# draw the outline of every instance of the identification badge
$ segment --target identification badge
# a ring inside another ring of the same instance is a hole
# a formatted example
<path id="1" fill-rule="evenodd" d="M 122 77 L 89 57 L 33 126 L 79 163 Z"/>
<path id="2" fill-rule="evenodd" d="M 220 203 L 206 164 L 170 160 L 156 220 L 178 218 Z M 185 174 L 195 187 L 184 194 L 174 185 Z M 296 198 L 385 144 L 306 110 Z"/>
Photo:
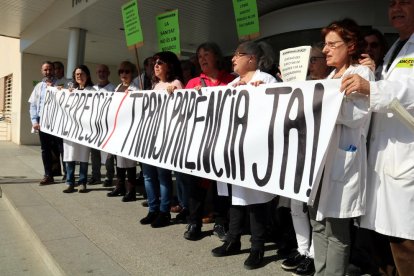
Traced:
<path id="1" fill-rule="evenodd" d="M 414 62 L 414 58 L 402 58 L 398 63 L 396 66 L 398 68 L 413 68 Z"/>

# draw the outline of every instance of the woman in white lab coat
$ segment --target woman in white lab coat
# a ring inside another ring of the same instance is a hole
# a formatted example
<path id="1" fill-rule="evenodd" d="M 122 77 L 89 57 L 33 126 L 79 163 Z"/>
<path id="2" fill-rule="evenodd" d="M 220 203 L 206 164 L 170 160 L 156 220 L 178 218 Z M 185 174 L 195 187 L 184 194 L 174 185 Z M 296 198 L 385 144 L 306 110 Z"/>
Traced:
<path id="1" fill-rule="evenodd" d="M 64 139 L 63 142 L 64 151 L 63 160 L 65 163 L 67 173 L 66 184 L 69 186 L 62 192 L 67 193 L 71 193 L 75 191 L 75 177 L 74 175 L 76 162 L 79 162 L 80 167 L 79 172 L 79 176 L 78 183 L 81 187 L 78 192 L 82 193 L 87 192 L 86 183 L 87 185 L 87 176 L 89 156 L 90 152 L 90 148 L 86 146 Z M 74 69 L 72 79 L 75 81 L 73 87 L 75 92 L 90 93 L 90 91 L 94 91 L 90 73 L 88 67 L 84 65 L 80 65 Z"/>
<path id="2" fill-rule="evenodd" d="M 266 204 L 274 198 L 273 194 L 263 192 L 235 185 L 231 185 L 232 200 L 232 204 L 230 208 L 229 220 L 229 230 L 226 236 L 226 240 L 223 245 L 212 250 L 212 255 L 218 257 L 230 255 L 239 253 L 241 245 L 240 240 L 242 231 L 243 221 L 246 213 L 250 221 L 251 239 L 251 245 L 250 254 L 244 263 L 245 269 L 254 269 L 260 267 L 263 259 L 264 249 L 267 205 Z M 235 87 L 242 85 L 250 85 L 257 86 L 264 83 L 274 83 L 278 81 L 269 74 L 262 71 L 270 69 L 274 60 L 274 55 L 270 46 L 262 42 L 258 43 L 249 41 L 240 44 L 237 49 L 232 59 L 234 71 L 240 76 L 228 84 Z M 218 183 L 219 194 L 223 186 L 228 186 L 223 183 Z"/>
<path id="3" fill-rule="evenodd" d="M 350 226 L 352 219 L 364 215 L 366 208 L 365 200 L 366 194 L 366 137 L 368 130 L 370 114 L 369 109 L 369 100 L 367 96 L 357 93 L 353 93 L 343 100 L 327 152 L 324 172 L 318 191 L 311 196 L 311 202 L 313 206 L 310 210 L 315 254 L 315 275 L 345 275 L 349 261 L 350 247 Z M 346 19 L 334 22 L 321 31 L 325 39 L 325 44 L 323 51 L 326 56 L 327 65 L 335 68 L 327 78 L 332 79 L 340 79 L 349 74 L 357 74 L 368 80 L 375 80 L 373 73 L 367 66 L 358 65 L 358 61 L 364 48 L 364 41 L 358 25 L 352 20 Z"/>

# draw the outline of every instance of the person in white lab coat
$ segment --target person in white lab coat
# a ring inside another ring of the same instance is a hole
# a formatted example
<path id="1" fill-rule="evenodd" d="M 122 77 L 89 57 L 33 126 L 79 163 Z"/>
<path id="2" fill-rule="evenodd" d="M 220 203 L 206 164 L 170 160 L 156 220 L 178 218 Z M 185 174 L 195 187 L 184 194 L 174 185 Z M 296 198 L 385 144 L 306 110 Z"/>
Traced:
<path id="1" fill-rule="evenodd" d="M 251 245 L 250 254 L 244 263 L 245 269 L 256 269 L 262 264 L 264 252 L 265 233 L 266 225 L 266 215 L 267 209 L 266 204 L 274 198 L 273 194 L 263 192 L 235 185 L 231 185 L 232 201 L 229 216 L 229 227 L 224 244 L 212 250 L 212 255 L 218 257 L 226 256 L 239 253 L 241 246 L 240 240 L 242 231 L 243 221 L 246 213 L 250 221 L 251 239 Z M 263 71 L 271 68 L 274 60 L 274 55 L 272 50 L 269 45 L 263 42 L 258 43 L 250 41 L 240 43 L 232 59 L 233 69 L 239 76 L 227 85 L 235 86 L 248 85 L 257 86 L 264 83 L 276 83 L 277 81 L 273 76 Z M 224 183 L 218 183 L 218 191 L 222 190 L 228 186 Z"/>
<path id="2" fill-rule="evenodd" d="M 313 230 L 315 275 L 345 275 L 349 260 L 351 239 L 350 230 L 352 219 L 357 218 L 365 213 L 366 169 L 366 136 L 368 129 L 370 116 L 369 109 L 369 100 L 367 96 L 357 93 L 353 93 L 343 100 L 327 152 L 323 176 L 317 193 L 312 194 L 310 200 L 313 207 L 309 208 Z M 365 42 L 358 25 L 352 19 L 344 19 L 333 22 L 322 30 L 325 41 L 323 52 L 326 56 L 327 65 L 336 68 L 329 74 L 328 79 L 340 79 L 349 74 L 359 74 L 363 79 L 374 80 L 374 75 L 369 67 L 357 64 L 365 47 Z"/>
<path id="3" fill-rule="evenodd" d="M 414 0 L 394 0 L 389 3 L 388 14 L 392 26 L 399 32 L 399 38 L 386 55 L 384 61 L 381 80 L 374 82 L 365 80 L 356 75 L 351 75 L 343 79 L 341 88 L 347 94 L 356 91 L 370 95 L 370 107 L 373 113 L 372 117 L 371 136 L 369 143 L 368 170 L 367 212 L 361 219 L 361 226 L 389 236 L 392 253 L 399 275 L 412 275 L 414 270 L 414 146 L 414 133 L 412 127 L 407 126 L 402 118 L 398 116 L 391 103 L 396 99 L 410 115 L 414 116 Z"/>
<path id="4" fill-rule="evenodd" d="M 82 185 L 78 192 L 83 193 L 87 192 L 87 176 L 89 156 L 90 152 L 90 148 L 86 146 L 64 139 L 63 142 L 64 154 L 63 161 L 65 162 L 67 175 L 66 180 L 66 184 L 69 186 L 62 192 L 67 193 L 71 193 L 75 191 L 75 177 L 74 175 L 76 162 L 79 162 L 80 166 L 78 184 Z M 88 67 L 84 65 L 80 65 L 75 68 L 73 72 L 73 80 L 75 80 L 74 87 L 73 86 L 75 92 L 84 91 L 81 93 L 90 93 L 87 91 L 94 91 L 90 73 Z"/>

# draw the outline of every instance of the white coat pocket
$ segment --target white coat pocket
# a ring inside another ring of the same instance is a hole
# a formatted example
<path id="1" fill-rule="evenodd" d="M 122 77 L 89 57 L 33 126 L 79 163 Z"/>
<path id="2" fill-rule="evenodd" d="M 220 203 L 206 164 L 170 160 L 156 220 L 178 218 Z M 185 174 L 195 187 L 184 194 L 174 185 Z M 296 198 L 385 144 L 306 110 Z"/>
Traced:
<path id="1" fill-rule="evenodd" d="M 339 148 L 336 151 L 333 161 L 331 175 L 331 180 L 338 182 L 348 182 L 351 178 L 355 177 L 358 173 L 359 163 L 358 165 L 359 160 L 356 156 L 360 153 L 357 151 L 346 151 Z"/>

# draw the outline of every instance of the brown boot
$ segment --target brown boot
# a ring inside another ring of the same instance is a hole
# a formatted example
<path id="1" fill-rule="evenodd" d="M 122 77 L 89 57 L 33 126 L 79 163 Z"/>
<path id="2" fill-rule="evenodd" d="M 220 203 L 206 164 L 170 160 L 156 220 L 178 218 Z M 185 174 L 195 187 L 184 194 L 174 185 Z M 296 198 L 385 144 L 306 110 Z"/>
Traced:
<path id="1" fill-rule="evenodd" d="M 124 202 L 136 201 L 136 196 L 135 183 L 132 182 L 128 180 L 127 183 L 127 192 L 123 198 L 122 199 L 123 203 Z"/>
<path id="2" fill-rule="evenodd" d="M 124 196 L 126 193 L 125 186 L 125 182 L 121 180 L 117 180 L 115 188 L 111 192 L 107 193 L 108 198 L 109 197 Z"/>
<path id="3" fill-rule="evenodd" d="M 84 193 L 88 192 L 87 188 L 87 184 L 85 183 L 80 184 L 83 186 L 79 189 L 79 193 Z"/>

